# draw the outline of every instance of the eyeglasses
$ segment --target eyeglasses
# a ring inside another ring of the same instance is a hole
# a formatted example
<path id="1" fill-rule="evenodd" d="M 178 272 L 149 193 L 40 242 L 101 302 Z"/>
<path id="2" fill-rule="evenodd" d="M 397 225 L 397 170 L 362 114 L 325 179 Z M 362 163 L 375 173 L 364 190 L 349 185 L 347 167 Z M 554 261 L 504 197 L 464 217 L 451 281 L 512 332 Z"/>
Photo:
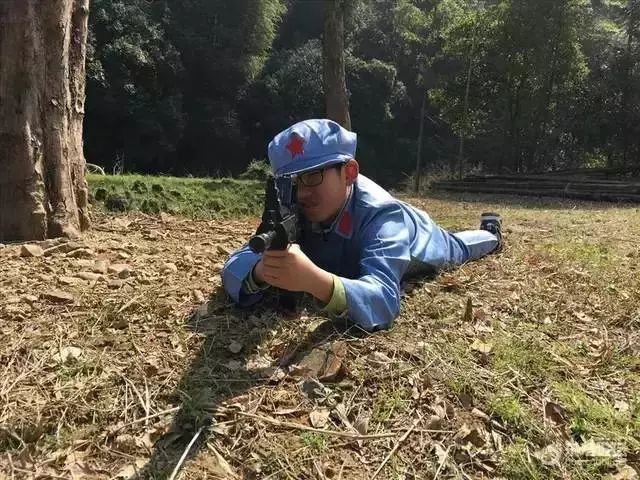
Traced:
<path id="1" fill-rule="evenodd" d="M 308 187 L 314 187 L 319 185 L 323 182 L 324 178 L 324 173 L 326 170 L 333 169 L 340 170 L 345 163 L 337 163 L 325 168 L 303 173 L 296 176 L 296 183 L 301 184 Z"/>

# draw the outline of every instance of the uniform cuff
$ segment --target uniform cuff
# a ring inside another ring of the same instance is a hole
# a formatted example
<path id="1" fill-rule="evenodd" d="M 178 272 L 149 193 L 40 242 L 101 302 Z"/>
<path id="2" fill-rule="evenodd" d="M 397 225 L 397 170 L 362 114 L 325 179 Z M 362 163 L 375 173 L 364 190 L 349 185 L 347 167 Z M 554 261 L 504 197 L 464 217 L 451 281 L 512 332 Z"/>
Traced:
<path id="1" fill-rule="evenodd" d="M 334 314 L 339 315 L 343 313 L 347 310 L 347 302 L 345 289 L 343 283 L 338 276 L 332 274 L 333 278 L 333 291 L 332 296 L 328 304 L 324 308 L 324 310 L 330 313 Z"/>
<path id="2" fill-rule="evenodd" d="M 245 293 L 249 294 L 253 294 L 258 293 L 269 288 L 269 284 L 267 283 L 262 284 L 257 281 L 254 276 L 254 270 L 253 268 L 249 274 L 243 282 L 242 287 Z"/>

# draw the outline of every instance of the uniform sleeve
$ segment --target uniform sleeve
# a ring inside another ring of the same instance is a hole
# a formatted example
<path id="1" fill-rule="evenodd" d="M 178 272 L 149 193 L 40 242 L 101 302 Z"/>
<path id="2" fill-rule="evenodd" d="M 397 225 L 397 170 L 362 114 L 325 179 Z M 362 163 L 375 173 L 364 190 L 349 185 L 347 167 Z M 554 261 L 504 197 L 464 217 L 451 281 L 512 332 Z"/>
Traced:
<path id="1" fill-rule="evenodd" d="M 247 280 L 251 275 L 253 269 L 260 259 L 261 256 L 251 251 L 249 247 L 247 245 L 234 252 L 226 262 L 222 270 L 221 274 L 223 286 L 228 294 L 234 302 L 240 306 L 249 306 L 259 301 L 263 295 L 261 291 L 256 291 L 252 289 L 248 289 L 244 286 Z"/>
<path id="2" fill-rule="evenodd" d="M 389 328 L 400 312 L 400 285 L 401 279 L 410 262 L 410 244 L 409 231 L 405 223 L 405 216 L 400 206 L 393 206 L 380 212 L 361 230 L 356 241 L 361 242 L 360 275 L 357 279 L 340 278 L 346 293 L 348 315 L 356 324 L 368 331 Z"/>
<path id="3" fill-rule="evenodd" d="M 346 291 L 340 277 L 333 275 L 333 290 L 331 298 L 327 304 L 324 308 L 325 311 L 332 314 L 339 315 L 343 314 L 347 309 Z"/>

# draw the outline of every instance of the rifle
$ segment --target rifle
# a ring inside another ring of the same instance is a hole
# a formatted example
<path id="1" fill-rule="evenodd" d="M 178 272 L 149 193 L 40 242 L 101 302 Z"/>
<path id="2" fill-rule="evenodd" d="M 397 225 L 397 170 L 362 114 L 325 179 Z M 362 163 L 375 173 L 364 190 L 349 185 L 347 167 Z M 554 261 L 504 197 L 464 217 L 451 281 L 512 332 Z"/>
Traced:
<path id="1" fill-rule="evenodd" d="M 300 236 L 301 223 L 298 215 L 296 186 L 294 180 L 284 177 L 276 179 L 271 175 L 267 179 L 265 190 L 265 204 L 261 223 L 255 235 L 250 238 L 249 247 L 255 253 L 261 254 L 266 250 L 285 250 L 289 244 L 295 242 Z"/>

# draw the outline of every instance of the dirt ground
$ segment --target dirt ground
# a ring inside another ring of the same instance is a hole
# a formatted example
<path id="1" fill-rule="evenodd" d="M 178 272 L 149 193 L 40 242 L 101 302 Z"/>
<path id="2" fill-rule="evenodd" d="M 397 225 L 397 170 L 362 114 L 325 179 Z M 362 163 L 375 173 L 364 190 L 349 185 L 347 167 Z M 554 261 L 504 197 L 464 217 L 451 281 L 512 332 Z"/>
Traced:
<path id="1" fill-rule="evenodd" d="M 368 335 L 340 321 L 331 321 L 305 299 L 292 311 L 282 297 L 271 296 L 258 308 L 244 311 L 231 306 L 221 290 L 219 273 L 226 256 L 253 232 L 258 220 L 198 221 L 167 215 L 95 216 L 93 229 L 79 242 L 50 241 L 34 245 L 0 246 L 0 478 L 316 478 L 321 479 L 410 478 L 591 478 L 635 479 L 640 471 L 640 241 L 640 212 L 636 206 L 482 197 L 409 199 L 449 229 L 476 228 L 480 211 L 499 210 L 505 218 L 507 245 L 502 253 L 405 287 L 402 312 L 391 331 Z"/>

